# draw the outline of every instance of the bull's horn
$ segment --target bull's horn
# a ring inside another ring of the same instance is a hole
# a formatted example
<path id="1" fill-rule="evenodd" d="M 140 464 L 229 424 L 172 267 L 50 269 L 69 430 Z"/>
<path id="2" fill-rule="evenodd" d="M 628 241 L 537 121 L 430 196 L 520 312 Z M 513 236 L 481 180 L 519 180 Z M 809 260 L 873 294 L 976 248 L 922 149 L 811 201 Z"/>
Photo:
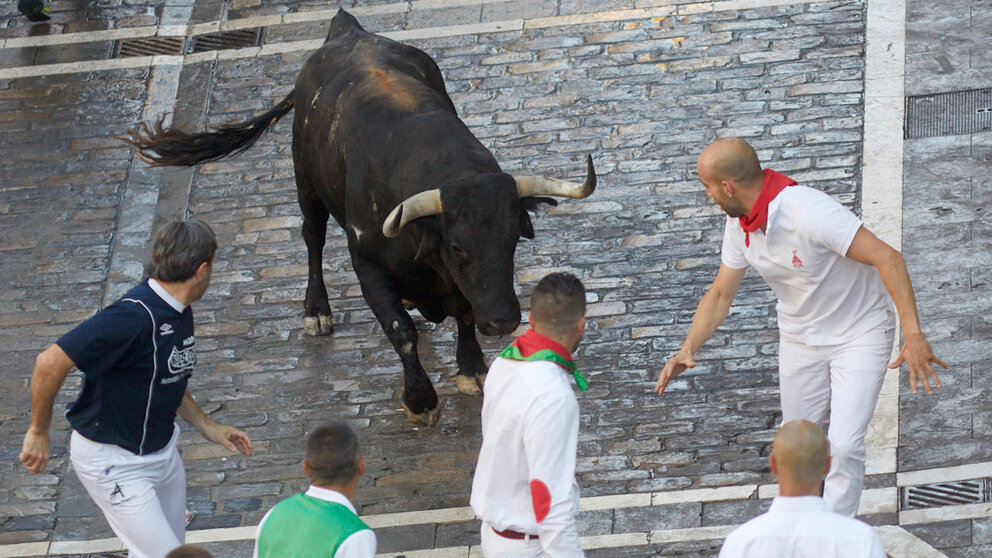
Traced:
<path id="1" fill-rule="evenodd" d="M 536 196 L 552 196 L 572 198 L 586 198 L 594 192 L 596 185 L 596 176 L 592 161 L 591 155 L 587 155 L 587 177 L 583 183 L 577 183 L 539 176 L 527 175 L 514 177 L 517 185 L 518 195 L 521 198 Z"/>
<path id="2" fill-rule="evenodd" d="M 442 213 L 442 205 L 439 189 L 433 189 L 413 195 L 394 208 L 386 218 L 382 226 L 382 231 L 385 236 L 390 238 L 395 236 L 399 230 L 411 221 L 423 217 Z"/>

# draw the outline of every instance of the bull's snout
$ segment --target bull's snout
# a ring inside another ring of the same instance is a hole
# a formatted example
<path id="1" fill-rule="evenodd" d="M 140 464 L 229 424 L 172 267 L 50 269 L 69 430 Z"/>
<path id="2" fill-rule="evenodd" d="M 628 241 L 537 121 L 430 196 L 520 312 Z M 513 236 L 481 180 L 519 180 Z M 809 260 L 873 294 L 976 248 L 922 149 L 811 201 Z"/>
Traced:
<path id="1" fill-rule="evenodd" d="M 518 326 L 520 322 L 519 316 L 515 319 L 511 319 L 491 321 L 480 323 L 478 325 L 480 332 L 485 335 L 490 336 L 505 335 L 513 332 Z"/>

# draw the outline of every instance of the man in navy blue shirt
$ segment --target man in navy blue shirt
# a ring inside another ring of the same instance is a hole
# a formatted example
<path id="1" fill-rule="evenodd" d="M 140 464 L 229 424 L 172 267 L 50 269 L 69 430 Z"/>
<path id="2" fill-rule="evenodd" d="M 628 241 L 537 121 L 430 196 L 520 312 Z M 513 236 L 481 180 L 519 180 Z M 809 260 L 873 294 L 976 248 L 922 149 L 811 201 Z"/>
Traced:
<path id="1" fill-rule="evenodd" d="M 65 414 L 73 430 L 69 456 L 79 479 L 133 557 L 161 558 L 185 541 L 185 472 L 176 445 L 179 429 L 174 420 L 177 414 L 208 440 L 250 456 L 252 444 L 245 432 L 209 420 L 186 388 L 195 363 L 192 302 L 200 299 L 209 286 L 216 243 L 214 232 L 203 222 L 194 220 L 173 222 L 156 235 L 151 262 L 145 269 L 149 278 L 127 292 L 124 296 L 66 334 L 37 357 L 31 381 L 32 420 L 19 459 L 33 474 L 43 470 L 49 458 L 49 432 L 54 398 L 73 365 L 83 371 L 83 384 L 78 397 Z"/>

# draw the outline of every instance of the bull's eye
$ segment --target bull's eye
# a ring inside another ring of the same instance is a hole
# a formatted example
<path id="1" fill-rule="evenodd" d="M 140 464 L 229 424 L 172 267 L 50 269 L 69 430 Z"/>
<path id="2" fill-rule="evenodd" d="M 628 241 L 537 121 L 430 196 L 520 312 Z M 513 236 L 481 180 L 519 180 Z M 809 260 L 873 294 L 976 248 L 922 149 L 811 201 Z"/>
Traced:
<path id="1" fill-rule="evenodd" d="M 457 259 L 459 263 L 464 264 L 468 261 L 468 256 L 467 252 L 458 245 L 452 245 L 451 250 L 452 255 Z"/>

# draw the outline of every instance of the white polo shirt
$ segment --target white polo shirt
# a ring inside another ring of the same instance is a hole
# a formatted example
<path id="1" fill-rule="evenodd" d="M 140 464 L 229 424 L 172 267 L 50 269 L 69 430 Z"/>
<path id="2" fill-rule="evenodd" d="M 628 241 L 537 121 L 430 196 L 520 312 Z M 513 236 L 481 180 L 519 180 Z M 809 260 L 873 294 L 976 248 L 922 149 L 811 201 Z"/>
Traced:
<path id="1" fill-rule="evenodd" d="M 845 343 L 894 318 L 893 304 L 875 268 L 846 257 L 847 250 L 863 223 L 840 203 L 819 190 L 798 185 L 785 188 L 769 205 L 766 232 L 759 230 L 749 233 L 749 246 L 745 246 L 745 234 L 737 218 L 727 218 L 722 249 L 722 263 L 731 268 L 740 269 L 753 265 L 779 299 L 776 306 L 780 338 L 813 346 Z"/>
<path id="2" fill-rule="evenodd" d="M 725 541 L 719 554 L 719 558 L 887 558 L 884 548 L 873 528 L 861 521 L 838 514 L 830 510 L 821 496 L 803 496 L 799 497 L 776 497 L 768 512 L 749 521 L 731 533 Z"/>
<path id="3" fill-rule="evenodd" d="M 579 420 L 578 404 L 571 383 L 571 375 L 550 360 L 529 362 L 496 358 L 487 374 L 482 415 L 482 445 L 471 490 L 471 505 L 477 517 L 501 531 L 510 530 L 538 536 L 545 553 L 554 557 L 583 557 L 575 522 L 579 501 L 579 490 L 575 477 L 575 467 Z"/>

